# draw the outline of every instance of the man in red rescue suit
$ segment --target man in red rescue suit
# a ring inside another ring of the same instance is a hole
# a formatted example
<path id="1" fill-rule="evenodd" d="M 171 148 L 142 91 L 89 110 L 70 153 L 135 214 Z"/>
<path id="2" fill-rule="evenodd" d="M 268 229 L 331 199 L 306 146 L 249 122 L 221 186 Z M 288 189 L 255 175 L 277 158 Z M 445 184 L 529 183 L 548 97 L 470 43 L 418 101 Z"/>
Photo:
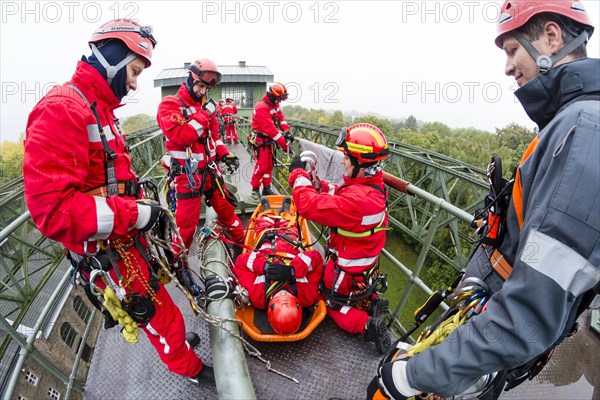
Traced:
<path id="1" fill-rule="evenodd" d="M 149 231 L 161 216 L 163 209 L 156 203 L 137 201 L 141 187 L 132 166 L 131 158 L 123 133 L 113 111 L 121 106 L 120 101 L 129 91 L 137 89 L 137 77 L 151 62 L 152 51 L 156 43 L 150 28 L 124 18 L 108 22 L 95 31 L 89 42 L 93 54 L 80 60 L 72 79 L 64 85 L 54 87 L 34 108 L 29 116 L 26 133 L 23 169 L 26 201 L 33 220 L 41 232 L 51 239 L 62 243 L 69 252 L 71 261 L 90 298 L 99 309 L 102 302 L 89 291 L 89 280 L 104 269 L 102 275 L 114 289 L 124 310 L 128 300 L 136 300 L 146 311 L 139 314 L 127 312 L 145 333 L 170 371 L 215 386 L 212 368 L 204 366 L 192 348 L 200 340 L 194 333 L 187 342 L 183 317 L 148 262 L 147 243 L 141 233 Z M 111 291 L 98 279 L 92 285 L 100 286 L 105 293 Z M 106 327 L 115 325 L 112 319 L 106 319 Z M 137 334 L 131 343 L 137 342 Z"/>
<path id="2" fill-rule="evenodd" d="M 287 290 L 295 295 L 298 299 L 301 307 L 307 307 L 315 304 L 318 300 L 319 283 L 323 268 L 323 258 L 317 250 L 301 250 L 298 246 L 300 239 L 295 219 L 290 213 L 291 196 L 283 199 L 282 210 L 271 209 L 267 197 L 261 197 L 264 212 L 257 218 L 255 235 L 258 239 L 254 251 L 241 254 L 236 260 L 233 270 L 241 285 L 249 292 L 250 300 L 253 306 L 259 309 L 265 309 L 270 298 L 279 290 Z"/>
<path id="3" fill-rule="evenodd" d="M 388 220 L 386 201 L 387 194 L 383 182 L 383 162 L 390 155 L 386 138 L 376 126 L 361 123 L 343 129 L 335 145 L 344 153 L 343 165 L 345 169 L 344 184 L 339 187 L 322 181 L 321 193 L 315 189 L 300 157 L 296 156 L 290 166 L 289 184 L 293 189 L 293 197 L 299 213 L 307 219 L 331 228 L 328 259 L 326 263 L 323 281 L 328 314 L 340 328 L 350 333 L 363 333 L 366 340 L 375 342 L 378 352 L 384 353 L 392 343 L 383 317 L 390 306 L 387 300 L 377 296 L 378 288 L 383 279 L 378 272 L 378 257 L 385 243 Z"/>
<path id="4" fill-rule="evenodd" d="M 290 128 L 285 119 L 280 106 L 281 101 L 286 101 L 288 94 L 286 87 L 280 83 L 274 83 L 262 98 L 257 103 L 253 111 L 252 124 L 253 139 L 250 140 L 254 149 L 255 166 L 251 180 L 252 194 L 252 199 L 258 203 L 260 196 L 260 187 L 262 182 L 263 188 L 262 196 L 274 194 L 271 187 L 273 167 L 274 169 L 275 145 L 278 145 L 283 151 L 287 151 L 289 144 L 293 139 Z"/>
<path id="5" fill-rule="evenodd" d="M 209 89 L 220 82 L 221 76 L 215 63 L 211 60 L 204 58 L 196 61 L 190 66 L 188 77 L 175 95 L 164 97 L 159 106 L 157 116 L 158 124 L 166 137 L 166 151 L 172 156 L 170 174 L 174 176 L 177 202 L 176 222 L 185 247 L 190 248 L 200 218 L 202 195 L 207 203 L 213 207 L 221 224 L 235 242 L 242 243 L 244 235 L 242 224 L 234 209 L 235 199 L 228 191 L 224 183 L 221 170 L 216 162 L 221 161 L 233 170 L 239 167 L 239 159 L 230 153 L 219 137 L 215 110 L 205 106 L 206 102 L 206 94 Z"/>
<path id="6" fill-rule="evenodd" d="M 236 123 L 235 116 L 238 111 L 237 107 L 233 99 L 228 97 L 226 100 L 225 104 L 222 108 L 222 115 L 224 119 L 225 127 L 225 143 L 230 144 L 238 144 L 238 139 L 236 127 Z"/>
<path id="7" fill-rule="evenodd" d="M 424 391 L 446 397 L 469 394 L 478 398 L 497 399 L 501 393 L 534 376 L 543 368 L 555 346 L 574 330 L 574 323 L 598 293 L 600 277 L 600 164 L 597 156 L 600 145 L 600 60 L 587 58 L 586 44 L 595 28 L 581 1 L 547 0 L 522 2 L 505 0 L 497 25 L 496 45 L 506 54 L 505 74 L 514 77 L 519 88 L 515 93 L 528 115 L 539 127 L 539 132 L 522 157 L 506 201 L 493 194 L 499 187 L 489 193 L 495 207 L 506 205 L 504 213 L 500 214 L 500 233 L 490 230 L 468 263 L 465 278 L 480 278 L 488 285 L 491 295 L 484 310 L 459 326 L 442 342 L 408 358 L 397 357 L 382 364 L 370 389 L 374 386 L 388 398 L 405 399 Z"/>

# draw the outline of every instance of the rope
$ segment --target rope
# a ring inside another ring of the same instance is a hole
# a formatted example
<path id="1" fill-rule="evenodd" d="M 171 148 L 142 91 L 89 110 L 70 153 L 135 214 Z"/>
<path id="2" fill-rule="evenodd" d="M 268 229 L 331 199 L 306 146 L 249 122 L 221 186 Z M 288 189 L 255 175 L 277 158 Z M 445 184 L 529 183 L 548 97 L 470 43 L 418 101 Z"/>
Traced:
<path id="1" fill-rule="evenodd" d="M 186 297 L 200 317 L 204 319 L 208 324 L 212 325 L 238 339 L 247 353 L 265 363 L 268 370 L 299 384 L 298 380 L 286 374 L 271 367 L 271 362 L 263 357 L 261 352 L 249 342 L 241 336 L 225 327 L 223 323 L 232 322 L 239 326 L 241 324 L 237 319 L 223 318 L 210 315 L 205 311 L 198 301 L 179 281 L 169 268 L 164 257 L 161 257 L 157 249 L 158 248 L 169 251 L 174 255 L 173 244 L 149 234 L 151 232 L 146 232 L 145 235 L 150 245 L 149 251 L 157 261 L 163 273 L 170 278 L 175 285 Z M 216 262 L 224 265 L 231 277 L 235 277 L 229 266 L 234 263 L 228 250 L 226 250 L 228 264 L 218 259 L 212 259 L 206 260 L 205 256 L 209 248 L 216 245 L 225 246 L 220 240 L 216 240 L 207 245 L 208 239 L 211 238 L 220 239 L 221 235 L 215 231 L 216 223 L 213 222 L 211 226 L 202 228 L 207 232 L 196 236 L 196 240 L 202 245 L 202 251 L 199 264 L 200 268 L 211 273 L 220 278 L 224 282 L 228 281 L 211 269 L 204 266 L 209 262 Z M 173 214 L 165 208 L 166 228 L 175 233 L 179 243 L 183 243 L 182 239 L 179 233 Z M 206 298 L 211 301 L 217 301 L 225 299 L 229 295 L 230 291 L 229 285 L 225 285 L 227 289 L 225 295 L 219 298 L 210 298 L 205 294 Z M 181 251 L 180 255 L 188 265 L 188 255 L 185 247 L 180 246 Z M 241 287 L 236 279 L 236 286 Z"/>
<path id="2" fill-rule="evenodd" d="M 107 286 L 104 291 L 104 300 L 103 305 L 109 312 L 114 320 L 123 326 L 122 333 L 125 339 L 129 343 L 136 344 L 138 341 L 139 328 L 130 315 L 124 310 L 113 289 L 109 286 Z"/>

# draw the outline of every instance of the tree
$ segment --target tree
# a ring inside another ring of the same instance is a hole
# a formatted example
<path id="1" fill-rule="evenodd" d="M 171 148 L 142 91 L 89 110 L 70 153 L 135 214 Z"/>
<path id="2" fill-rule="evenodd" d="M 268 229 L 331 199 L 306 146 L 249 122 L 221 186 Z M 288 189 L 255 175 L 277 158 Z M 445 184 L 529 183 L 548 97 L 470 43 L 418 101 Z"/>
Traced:
<path id="1" fill-rule="evenodd" d="M 307 109 L 301 106 L 297 105 L 287 105 L 282 107 L 283 112 L 287 119 L 288 118 L 297 119 L 297 117 L 307 111 L 309 111 Z"/>
<path id="2" fill-rule="evenodd" d="M 329 125 L 343 127 L 347 125 L 346 121 L 345 121 L 343 113 L 339 110 L 336 110 L 329 118 L 328 123 Z"/>
<path id="3" fill-rule="evenodd" d="M 405 128 L 414 132 L 418 132 L 418 126 L 416 118 L 412 115 L 410 115 L 404 122 L 404 128 Z"/>
<path id="4" fill-rule="evenodd" d="M 24 148 L 22 139 L 25 133 L 21 133 L 19 142 L 5 141 L 0 145 L 0 182 L 3 183 L 22 175 L 22 168 Z"/>
<path id="5" fill-rule="evenodd" d="M 139 114 L 132 116 L 128 117 L 123 121 L 122 125 L 123 129 L 127 134 L 145 129 L 157 124 L 156 123 L 156 119 L 150 115 L 144 114 Z"/>
<path id="6" fill-rule="evenodd" d="M 422 125 L 419 130 L 419 133 L 437 132 L 441 135 L 448 135 L 451 133 L 451 129 L 447 125 L 440 122 L 429 122 Z"/>
<path id="7" fill-rule="evenodd" d="M 504 146 L 515 149 L 521 147 L 528 146 L 531 141 L 532 141 L 536 134 L 536 130 L 530 130 L 513 122 L 508 125 L 504 128 L 496 128 L 496 133 L 498 140 L 499 145 Z"/>
<path id="8" fill-rule="evenodd" d="M 496 128 L 496 135 L 499 146 L 512 150 L 510 156 L 506 159 L 504 159 L 504 163 L 505 169 L 510 166 L 510 170 L 514 169 L 518 164 L 522 155 L 538 132 L 534 129 L 530 130 L 515 123 L 511 123 L 504 128 Z"/>

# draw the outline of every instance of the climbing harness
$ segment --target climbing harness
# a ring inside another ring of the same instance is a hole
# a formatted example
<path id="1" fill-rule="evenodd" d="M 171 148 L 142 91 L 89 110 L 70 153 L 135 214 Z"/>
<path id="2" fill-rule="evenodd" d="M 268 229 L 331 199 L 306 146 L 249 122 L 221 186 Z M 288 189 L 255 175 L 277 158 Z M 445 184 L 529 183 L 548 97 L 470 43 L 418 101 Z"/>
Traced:
<path id="1" fill-rule="evenodd" d="M 379 260 L 369 270 L 359 274 L 351 274 L 342 270 L 339 266 L 337 261 L 338 257 L 333 251 L 329 251 L 325 264 L 332 258 L 334 265 L 334 275 L 333 282 L 337 282 L 342 273 L 349 275 L 352 279 L 352 289 L 348 295 L 343 295 L 337 292 L 335 288 L 327 289 L 322 278 L 320 282 L 320 289 L 326 298 L 326 305 L 333 310 L 339 311 L 343 307 L 348 306 L 367 311 L 372 295 L 383 295 L 387 289 L 387 276 L 379 271 Z"/>
<path id="2" fill-rule="evenodd" d="M 472 236 L 480 236 L 479 242 L 484 245 L 498 248 L 502 242 L 506 229 L 506 219 L 515 179 L 516 170 L 512 178 L 508 180 L 502 177 L 502 161 L 499 156 L 493 155 L 487 169 L 487 176 L 489 184 L 489 190 L 484 201 L 484 209 L 479 211 L 475 216 L 471 226 L 476 229 Z"/>

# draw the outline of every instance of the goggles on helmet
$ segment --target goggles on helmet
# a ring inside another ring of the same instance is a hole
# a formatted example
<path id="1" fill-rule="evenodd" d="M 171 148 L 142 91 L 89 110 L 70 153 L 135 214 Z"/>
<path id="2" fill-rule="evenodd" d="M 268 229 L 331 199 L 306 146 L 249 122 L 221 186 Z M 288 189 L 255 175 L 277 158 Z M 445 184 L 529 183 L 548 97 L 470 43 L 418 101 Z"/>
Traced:
<path id="1" fill-rule="evenodd" d="M 221 73 L 214 71 L 202 71 L 192 64 L 189 69 L 192 73 L 198 77 L 201 82 L 207 85 L 212 86 L 219 84 L 221 80 Z"/>
<path id="2" fill-rule="evenodd" d="M 336 138 L 335 144 L 337 147 L 341 147 L 345 149 L 346 151 L 348 150 L 346 142 L 346 140 L 348 132 L 348 127 L 343 127 L 340 132 L 337 139 Z"/>

